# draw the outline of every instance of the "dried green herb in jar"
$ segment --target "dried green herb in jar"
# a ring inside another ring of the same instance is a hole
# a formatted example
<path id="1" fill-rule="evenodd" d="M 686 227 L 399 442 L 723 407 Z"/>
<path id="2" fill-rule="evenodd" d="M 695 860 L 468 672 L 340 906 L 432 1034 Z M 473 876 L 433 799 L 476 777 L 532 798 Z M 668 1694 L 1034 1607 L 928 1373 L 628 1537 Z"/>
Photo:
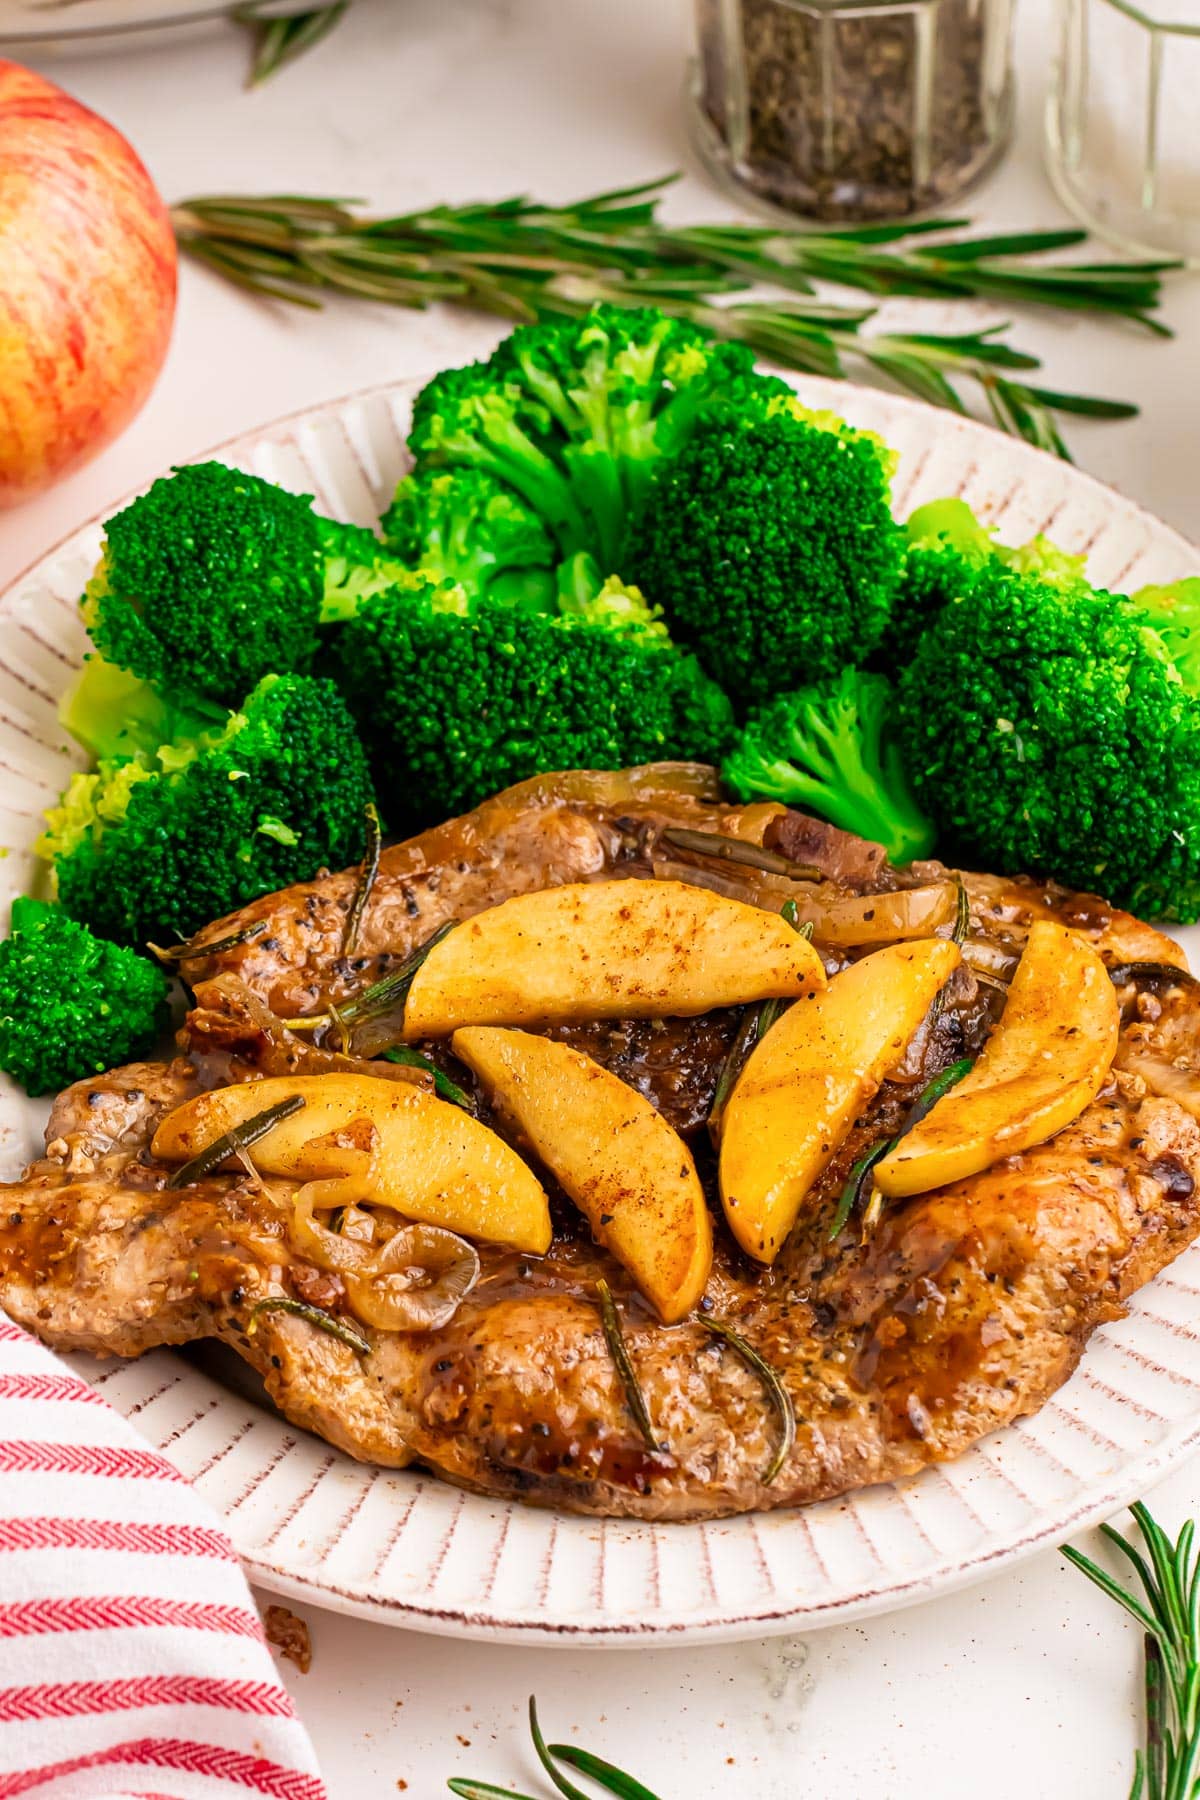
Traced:
<path id="1" fill-rule="evenodd" d="M 1012 0 L 866 0 L 852 6 L 833 0 L 698 0 L 698 103 L 703 148 L 728 176 L 760 198 L 793 213 L 823 220 L 869 220 L 905 216 L 935 208 L 955 198 L 990 165 L 1007 141 L 1011 115 L 1009 44 Z"/>

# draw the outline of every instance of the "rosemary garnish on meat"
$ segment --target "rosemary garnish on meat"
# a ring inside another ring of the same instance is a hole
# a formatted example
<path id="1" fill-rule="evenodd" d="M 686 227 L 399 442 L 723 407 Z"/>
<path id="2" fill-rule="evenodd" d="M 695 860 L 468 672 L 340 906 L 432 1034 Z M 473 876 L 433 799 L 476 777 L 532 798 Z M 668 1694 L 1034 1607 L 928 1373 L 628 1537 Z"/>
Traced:
<path id="1" fill-rule="evenodd" d="M 620 1378 L 627 1406 L 648 1449 L 658 1453 L 662 1448 L 657 1440 L 644 1395 L 634 1369 L 614 1299 L 607 1282 L 601 1278 L 595 1283 L 603 1329 L 610 1355 Z"/>
<path id="2" fill-rule="evenodd" d="M 382 830 L 378 811 L 374 802 L 368 802 L 365 811 L 366 844 L 359 877 L 347 916 L 342 955 L 350 955 L 355 948 L 364 915 L 370 899 L 378 872 L 382 845 Z"/>
<path id="3" fill-rule="evenodd" d="M 715 1146 L 718 1142 L 722 1118 L 734 1086 L 754 1047 L 776 1021 L 786 1003 L 775 998 L 745 1008 L 736 1034 L 719 1072 L 707 1124 L 710 1137 Z M 780 910 L 782 916 L 807 942 L 812 940 L 814 928 L 811 921 L 800 922 L 796 900 L 790 898 L 785 900 Z"/>
<path id="4" fill-rule="evenodd" d="M 163 947 L 148 943 L 147 947 L 157 959 L 166 964 L 173 964 L 200 957 L 222 954 L 262 935 L 268 928 L 268 920 L 257 920 L 224 937 L 207 942 L 198 943 L 193 939 L 179 945 Z"/>
<path id="5" fill-rule="evenodd" d="M 304 1097 L 298 1094 L 288 1097 L 264 1109 L 220 1136 L 194 1157 L 179 1167 L 168 1185 L 172 1189 L 183 1188 L 214 1172 L 231 1156 L 239 1156 L 264 1137 L 280 1122 L 301 1110 L 306 1104 Z"/>
<path id="6" fill-rule="evenodd" d="M 942 407 L 964 412 L 963 386 L 972 384 L 1000 428 L 1065 457 L 1056 414 L 1120 420 L 1137 413 L 1131 403 L 1058 391 L 1034 382 L 1039 359 L 1004 340 L 1007 322 L 953 331 L 880 331 L 874 304 L 845 303 L 817 291 L 818 281 L 881 296 L 896 294 L 1038 305 L 1130 320 L 1163 337 L 1171 334 L 1156 314 L 1166 262 L 1046 264 L 1035 259 L 1082 245 L 1087 234 L 1074 229 L 962 236 L 967 220 L 948 219 L 821 232 L 778 224 L 668 225 L 658 217 L 669 176 L 554 206 L 524 197 L 371 216 L 351 202 L 325 196 L 204 195 L 177 204 L 170 213 L 180 250 L 242 288 L 303 306 L 319 307 L 330 293 L 419 308 L 442 300 L 519 322 L 585 313 L 595 302 L 654 306 L 745 344 L 771 362 L 837 379 L 864 373 Z"/>
<path id="7" fill-rule="evenodd" d="M 316 1030 L 332 1025 L 345 1026 L 377 1017 L 403 1001 L 419 968 L 433 949 L 459 923 L 456 919 L 445 922 L 395 969 L 338 1008 L 331 1005 L 325 1013 L 286 1019 L 281 1022 L 292 1032 Z"/>
<path id="8" fill-rule="evenodd" d="M 973 1058 L 963 1058 L 943 1069 L 928 1082 L 904 1117 L 899 1129 L 893 1136 L 878 1141 L 864 1152 L 852 1166 L 842 1191 L 826 1241 L 833 1241 L 844 1228 L 852 1214 L 861 1204 L 871 1170 L 887 1154 L 924 1118 L 941 1097 L 966 1076 L 973 1066 Z M 863 1213 L 863 1236 L 875 1226 L 882 1211 L 883 1197 L 877 1189 L 872 1188 Z"/>
<path id="9" fill-rule="evenodd" d="M 426 1055 L 410 1046 L 399 1045 L 391 1047 L 383 1052 L 382 1059 L 396 1064 L 421 1068 L 433 1075 L 435 1093 L 441 1098 L 461 1107 L 473 1115 L 476 1109 L 469 1095 Z"/>
<path id="10" fill-rule="evenodd" d="M 1197 1561 L 1194 1521 L 1185 1522 L 1174 1544 L 1142 1502 L 1130 1507 L 1148 1553 L 1148 1558 L 1110 1524 L 1100 1526 L 1102 1533 L 1134 1568 L 1145 1601 L 1081 1552 L 1066 1544 L 1061 1553 L 1135 1620 L 1144 1632 L 1145 1749 L 1137 1752 L 1129 1800 L 1192 1800 L 1200 1783 L 1200 1568 Z"/>
<path id="11" fill-rule="evenodd" d="M 258 1315 L 267 1312 L 282 1312 L 302 1318 L 315 1327 L 350 1347 L 360 1356 L 368 1355 L 372 1346 L 364 1337 L 344 1321 L 306 1302 L 283 1296 L 263 1298 L 252 1309 L 247 1333 L 253 1336 Z"/>
<path id="12" fill-rule="evenodd" d="M 762 1485 L 769 1486 L 778 1475 L 794 1445 L 796 1436 L 796 1417 L 791 1397 L 778 1371 L 738 1332 L 722 1321 L 702 1316 L 698 1320 L 709 1333 L 730 1346 L 760 1380 L 779 1419 L 780 1429 L 779 1441 L 761 1475 Z"/>
<path id="13" fill-rule="evenodd" d="M 797 880 L 816 881 L 824 878 L 821 870 L 812 865 L 796 863 L 781 855 L 754 843 L 731 836 L 679 827 L 667 827 L 661 834 L 661 841 L 694 854 L 734 863 Z"/>

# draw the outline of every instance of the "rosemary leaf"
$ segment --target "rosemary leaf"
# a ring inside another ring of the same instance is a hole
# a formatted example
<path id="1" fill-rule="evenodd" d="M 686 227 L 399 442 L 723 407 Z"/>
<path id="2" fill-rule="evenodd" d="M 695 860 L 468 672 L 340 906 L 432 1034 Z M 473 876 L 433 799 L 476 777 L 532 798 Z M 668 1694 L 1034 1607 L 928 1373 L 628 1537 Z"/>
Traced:
<path id="1" fill-rule="evenodd" d="M 193 939 L 182 944 L 162 948 L 151 943 L 146 946 L 157 959 L 166 964 L 172 964 L 198 957 L 222 954 L 256 938 L 268 929 L 268 921 L 260 920 L 222 938 L 198 943 Z"/>
<path id="2" fill-rule="evenodd" d="M 366 845 L 359 878 L 348 914 L 342 952 L 347 956 L 355 949 L 364 914 L 369 903 L 378 871 L 382 845 L 382 833 L 379 814 L 374 802 L 368 802 L 365 811 Z"/>
<path id="3" fill-rule="evenodd" d="M 456 1777 L 448 1780 L 447 1785 L 448 1789 L 462 1800 L 532 1800 L 532 1797 L 518 1794 L 510 1787 L 502 1787 L 489 1783 L 480 1782 L 469 1778 Z"/>
<path id="4" fill-rule="evenodd" d="M 758 1376 L 779 1419 L 780 1427 L 779 1443 L 760 1476 L 764 1485 L 769 1486 L 778 1475 L 794 1445 L 796 1434 L 796 1417 L 791 1397 L 778 1371 L 740 1334 L 725 1322 L 702 1316 L 700 1322 L 707 1331 L 730 1346 L 750 1369 Z"/>
<path id="5" fill-rule="evenodd" d="M 602 1279 L 595 1282 L 604 1332 L 610 1355 L 620 1378 L 628 1408 L 648 1449 L 657 1453 L 663 1448 L 657 1441 L 644 1396 L 631 1360 L 614 1299 L 607 1282 Z"/>
<path id="6" fill-rule="evenodd" d="M 567 1800 L 590 1800 L 589 1796 L 568 1779 L 557 1767 L 542 1735 L 537 1715 L 535 1696 L 529 1696 L 529 1724 L 535 1752 L 543 1768 L 556 1789 Z"/>
<path id="7" fill-rule="evenodd" d="M 257 1318 L 263 1312 L 282 1312 L 302 1318 L 319 1330 L 345 1344 L 362 1357 L 370 1353 L 371 1345 L 363 1336 L 342 1320 L 310 1304 L 284 1296 L 262 1299 L 252 1308 L 248 1330 L 253 1335 Z"/>
<path id="8" fill-rule="evenodd" d="M 885 1138 L 869 1147 L 853 1164 L 842 1190 L 837 1208 L 828 1233 L 827 1241 L 832 1242 L 840 1235 L 852 1215 L 861 1205 L 867 1178 L 874 1166 L 894 1145 L 894 1138 Z"/>
<path id="9" fill-rule="evenodd" d="M 554 1744 L 547 1747 L 551 1756 L 586 1775 L 620 1800 L 659 1800 L 657 1796 L 643 1784 L 605 1760 L 575 1746 Z"/>
<path id="10" fill-rule="evenodd" d="M 383 1052 L 382 1059 L 397 1064 L 422 1068 L 433 1074 L 435 1093 L 442 1098 L 461 1107 L 473 1115 L 475 1108 L 470 1096 L 427 1056 L 410 1046 L 396 1045 Z"/>
<path id="11" fill-rule="evenodd" d="M 680 827 L 667 827 L 661 834 L 662 842 L 697 855 L 742 865 L 797 880 L 810 881 L 823 879 L 822 872 L 814 866 L 793 862 L 784 856 L 748 841 L 720 834 Z"/>
<path id="12" fill-rule="evenodd" d="M 168 1185 L 172 1189 L 180 1189 L 202 1179 L 216 1170 L 231 1156 L 243 1153 L 265 1136 L 279 1123 L 303 1109 L 306 1103 L 301 1094 L 288 1097 L 263 1110 L 220 1136 L 194 1157 L 179 1167 Z"/>
<path id="13" fill-rule="evenodd" d="M 329 35 L 345 15 L 350 0 L 326 0 L 323 4 L 304 12 L 281 18 L 263 18 L 260 4 L 254 3 L 236 9 L 232 17 L 252 33 L 252 57 L 247 86 L 253 88 L 261 85 Z"/>
<path id="14" fill-rule="evenodd" d="M 737 1080 L 759 1036 L 759 1007 L 748 1006 L 744 1008 L 737 1032 L 721 1066 L 707 1123 L 709 1134 L 715 1148 L 719 1143 L 719 1135 L 724 1111 Z"/>
<path id="15" fill-rule="evenodd" d="M 293 1032 L 316 1030 L 335 1024 L 341 1027 L 375 1018 L 403 1000 L 418 970 L 433 948 L 459 923 L 456 919 L 444 923 L 397 968 L 349 1000 L 339 1009 L 330 1005 L 325 1013 L 300 1016 L 281 1021 Z"/>

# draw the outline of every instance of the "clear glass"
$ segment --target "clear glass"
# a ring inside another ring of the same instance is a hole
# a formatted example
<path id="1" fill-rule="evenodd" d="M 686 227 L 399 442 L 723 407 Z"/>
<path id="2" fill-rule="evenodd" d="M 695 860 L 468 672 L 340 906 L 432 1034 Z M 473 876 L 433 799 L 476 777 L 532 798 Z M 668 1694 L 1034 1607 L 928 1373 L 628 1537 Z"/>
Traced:
<path id="1" fill-rule="evenodd" d="M 1007 143 L 1012 124 L 1011 0 L 791 0 L 697 0 L 698 55 L 693 76 L 693 116 L 701 152 L 717 173 L 770 209 L 821 221 L 866 221 L 908 217 L 951 203 L 992 165 Z"/>
<path id="2" fill-rule="evenodd" d="M 1067 206 L 1084 224 L 1123 248 L 1142 253 L 1180 257 L 1200 267 L 1200 0 L 1157 0 L 1149 9 L 1121 0 L 1059 0 L 1057 49 L 1046 117 L 1047 164 L 1054 185 Z"/>

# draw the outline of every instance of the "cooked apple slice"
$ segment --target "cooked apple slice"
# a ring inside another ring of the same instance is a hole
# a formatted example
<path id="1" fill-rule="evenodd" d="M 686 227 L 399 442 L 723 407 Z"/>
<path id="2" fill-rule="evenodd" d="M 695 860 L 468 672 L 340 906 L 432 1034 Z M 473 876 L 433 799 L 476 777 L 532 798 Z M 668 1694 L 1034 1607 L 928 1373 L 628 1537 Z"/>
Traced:
<path id="1" fill-rule="evenodd" d="M 810 944 L 779 914 L 676 881 L 626 880 L 563 885 L 515 897 L 462 923 L 432 949 L 413 980 L 405 1006 L 405 1036 L 409 1041 L 447 1035 L 457 1027 L 476 1024 L 525 1025 L 598 1019 L 693 1015 L 721 1006 L 772 997 L 792 997 L 824 983 L 823 965 Z"/>
<path id="2" fill-rule="evenodd" d="M 511 1029 L 472 1026 L 454 1032 L 453 1050 L 479 1077 L 493 1101 L 588 1219 L 594 1236 L 623 1264 L 665 1324 L 675 1322 L 692 1310 L 705 1288 L 712 1263 L 712 1228 L 706 1200 L 688 1148 L 647 1099 L 585 1055 L 567 1045 Z"/>
<path id="3" fill-rule="evenodd" d="M 924 1192 L 980 1172 L 1001 1159 L 1045 1141 L 1074 1120 L 1095 1097 L 1107 1075 L 1119 1041 L 1119 1009 L 1115 989 L 1098 954 L 1081 936 L 1051 920 L 1033 923 L 1000 1020 L 974 1067 L 875 1168 L 874 1179 L 881 1193 L 893 1198 Z"/>
<path id="4" fill-rule="evenodd" d="M 728 1101 L 723 1121 L 719 1167 L 721 1196 L 729 1225 L 742 1248 L 762 1263 L 771 1263 L 788 1237 L 806 1194 L 890 1069 L 896 1066 L 937 993 L 961 958 L 958 947 L 948 939 L 935 938 L 883 948 L 861 959 L 783 1014 L 753 1051 Z"/>
<path id="5" fill-rule="evenodd" d="M 460 1107 L 437 1099 L 418 1088 L 368 1076 L 333 1073 L 319 1076 L 267 1078 L 201 1094 L 166 1115 L 154 1135 L 153 1155 L 167 1162 L 186 1162 L 226 1133 L 278 1102 L 300 1095 L 305 1105 L 256 1141 L 249 1153 L 262 1173 L 311 1180 L 331 1178 L 342 1172 L 362 1177 L 361 1196 L 389 1206 L 412 1221 L 443 1226 L 463 1235 L 542 1255 L 549 1247 L 552 1233 L 546 1194 L 532 1172 L 506 1143 Z"/>

